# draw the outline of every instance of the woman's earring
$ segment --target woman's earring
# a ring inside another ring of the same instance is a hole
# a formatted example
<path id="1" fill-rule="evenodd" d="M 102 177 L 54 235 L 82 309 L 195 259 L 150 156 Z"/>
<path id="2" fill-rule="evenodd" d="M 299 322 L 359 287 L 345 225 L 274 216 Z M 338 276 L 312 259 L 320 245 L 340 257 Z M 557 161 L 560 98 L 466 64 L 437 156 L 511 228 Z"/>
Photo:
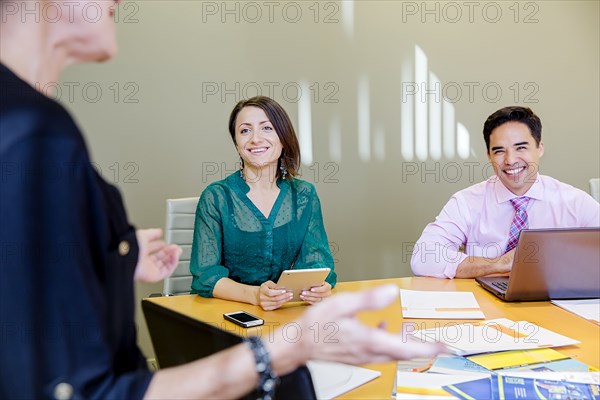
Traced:
<path id="1" fill-rule="evenodd" d="M 244 180 L 245 180 L 244 172 L 243 170 L 244 166 L 244 162 L 242 158 L 240 156 L 240 160 L 241 164 L 239 173 L 241 178 Z"/>
<path id="2" fill-rule="evenodd" d="M 281 172 L 281 177 L 284 181 L 286 178 L 287 173 L 287 169 L 286 166 L 282 163 L 281 163 L 279 168 Z"/>

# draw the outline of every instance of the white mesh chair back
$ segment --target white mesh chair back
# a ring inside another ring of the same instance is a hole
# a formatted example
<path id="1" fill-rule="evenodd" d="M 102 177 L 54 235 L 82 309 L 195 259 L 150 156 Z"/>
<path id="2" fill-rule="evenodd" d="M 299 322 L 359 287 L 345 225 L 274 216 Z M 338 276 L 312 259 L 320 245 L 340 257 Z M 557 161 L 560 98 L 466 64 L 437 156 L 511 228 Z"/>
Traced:
<path id="1" fill-rule="evenodd" d="M 191 289 L 192 276 L 189 269 L 195 217 L 195 213 L 199 198 L 193 197 L 191 198 L 168 199 L 166 206 L 166 242 L 170 244 L 178 244 L 183 250 L 178 266 L 172 275 L 164 280 L 163 295 L 167 296 L 183 294 L 189 294 Z"/>
<path id="2" fill-rule="evenodd" d="M 597 201 L 600 202 L 600 178 L 592 178 L 594 179 L 590 179 L 589 183 L 590 187 L 590 193 L 593 198 Z"/>

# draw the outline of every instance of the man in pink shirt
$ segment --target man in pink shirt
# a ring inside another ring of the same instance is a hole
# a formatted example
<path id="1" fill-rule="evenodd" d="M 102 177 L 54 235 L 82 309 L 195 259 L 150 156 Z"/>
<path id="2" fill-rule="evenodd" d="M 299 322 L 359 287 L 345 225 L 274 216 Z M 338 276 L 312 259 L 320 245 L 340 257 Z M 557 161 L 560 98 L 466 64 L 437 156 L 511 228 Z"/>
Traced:
<path id="1" fill-rule="evenodd" d="M 413 274 L 443 278 L 470 278 L 487 275 L 510 272 L 515 251 L 514 247 L 521 229 L 532 228 L 600 227 L 600 204 L 585 192 L 550 177 L 538 174 L 539 160 L 545 151 L 541 138 L 541 121 L 529 108 L 513 106 L 503 108 L 490 115 L 484 125 L 483 131 L 487 149 L 488 158 L 496 174 L 487 180 L 460 191 L 453 195 L 434 221 L 426 226 L 413 251 L 411 265 Z"/>

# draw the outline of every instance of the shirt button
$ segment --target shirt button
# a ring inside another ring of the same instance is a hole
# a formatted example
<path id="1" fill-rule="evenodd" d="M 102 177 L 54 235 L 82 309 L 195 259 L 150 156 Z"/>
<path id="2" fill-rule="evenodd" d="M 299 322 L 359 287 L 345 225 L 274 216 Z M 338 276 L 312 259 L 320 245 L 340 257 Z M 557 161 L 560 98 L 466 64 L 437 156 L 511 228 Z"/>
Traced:
<path id="1" fill-rule="evenodd" d="M 124 240 L 120 242 L 118 248 L 119 255 L 124 256 L 125 256 L 129 253 L 130 249 L 130 245 L 129 245 L 128 241 Z"/>
<path id="2" fill-rule="evenodd" d="M 271 236 L 272 232 L 270 231 L 266 233 L 268 234 L 266 235 Z"/>
<path id="3" fill-rule="evenodd" d="M 67 400 L 72 399 L 73 395 L 73 388 L 70 384 L 66 383 L 59 383 L 59 384 L 55 386 L 53 395 L 56 400 Z"/>

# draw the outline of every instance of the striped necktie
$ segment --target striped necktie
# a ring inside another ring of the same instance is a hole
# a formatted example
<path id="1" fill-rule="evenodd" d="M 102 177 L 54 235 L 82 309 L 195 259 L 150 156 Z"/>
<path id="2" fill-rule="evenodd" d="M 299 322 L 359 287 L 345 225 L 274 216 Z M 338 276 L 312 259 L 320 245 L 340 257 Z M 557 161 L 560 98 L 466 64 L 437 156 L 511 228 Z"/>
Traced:
<path id="1" fill-rule="evenodd" d="M 530 199 L 529 197 L 523 196 L 510 200 L 515 210 L 515 214 L 510 228 L 508 244 L 505 252 L 508 252 L 514 248 L 515 248 L 518 242 L 520 231 L 528 228 L 528 216 L 526 211 L 527 205 Z"/>

